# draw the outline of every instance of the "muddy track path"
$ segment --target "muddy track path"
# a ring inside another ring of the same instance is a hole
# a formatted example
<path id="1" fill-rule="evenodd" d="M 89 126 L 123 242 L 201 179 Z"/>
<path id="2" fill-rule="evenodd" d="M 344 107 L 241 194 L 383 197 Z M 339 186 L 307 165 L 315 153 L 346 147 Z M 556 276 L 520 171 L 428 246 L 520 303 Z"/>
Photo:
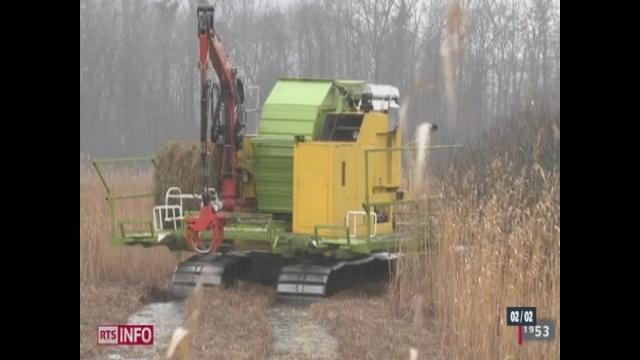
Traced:
<path id="1" fill-rule="evenodd" d="M 330 360 L 337 359 L 338 342 L 317 320 L 312 317 L 307 306 L 282 304 L 272 309 L 270 318 L 272 333 L 275 339 L 273 352 L 271 360 L 296 359 L 322 359 Z"/>
<path id="2" fill-rule="evenodd" d="M 272 288 L 255 284 L 243 283 L 225 289 L 213 288 L 205 290 L 198 306 L 201 316 L 193 328 L 191 347 L 192 359 L 334 359 L 408 358 L 410 347 L 417 347 L 423 355 L 435 348 L 435 338 L 427 322 L 425 329 L 415 330 L 409 321 L 403 320 L 393 313 L 388 297 L 383 289 L 346 291 L 329 298 L 309 303 L 295 303 L 278 301 Z M 165 359 L 168 344 L 175 329 L 184 324 L 194 307 L 190 301 L 176 301 L 148 294 L 141 305 L 114 323 L 112 319 L 107 323 L 155 324 L 155 346 L 134 346 L 126 347 L 102 346 L 92 353 L 81 354 L 81 359 L 100 360 L 146 360 Z M 103 324 L 105 320 L 99 317 L 80 320 L 93 326 Z M 428 358 L 445 358 L 433 352 Z M 89 340 L 95 345 L 95 333 Z"/>

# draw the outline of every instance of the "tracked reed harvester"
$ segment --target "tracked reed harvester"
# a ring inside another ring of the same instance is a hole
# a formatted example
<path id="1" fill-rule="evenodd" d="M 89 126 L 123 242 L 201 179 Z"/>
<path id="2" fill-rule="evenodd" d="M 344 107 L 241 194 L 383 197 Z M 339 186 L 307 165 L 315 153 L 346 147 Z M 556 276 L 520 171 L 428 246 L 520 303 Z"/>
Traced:
<path id="1" fill-rule="evenodd" d="M 200 6 L 198 10 L 199 66 L 201 73 L 200 190 L 190 193 L 183 192 L 179 186 L 168 186 L 163 200 L 149 211 L 150 219 L 121 219 L 115 211 L 116 202 L 154 196 L 149 194 L 115 195 L 104 181 L 111 210 L 111 238 L 115 245 L 167 246 L 172 250 L 187 250 L 197 253 L 177 266 L 172 283 L 176 295 L 188 295 L 200 279 L 206 285 L 221 285 L 239 278 L 277 283 L 278 295 L 285 297 L 321 297 L 387 273 L 402 241 L 413 241 L 412 228 L 421 224 L 400 224 L 397 220 L 398 208 L 413 207 L 430 199 L 412 196 L 405 186 L 404 156 L 413 146 L 403 146 L 399 115 L 400 97 L 398 89 L 392 86 L 369 84 L 363 81 L 282 78 L 277 81 L 263 105 L 257 134 L 244 135 L 244 111 L 245 87 L 232 66 L 213 25 L 214 7 Z M 152 158 L 96 160 L 93 164 L 104 182 L 102 164 L 113 162 L 156 161 Z M 184 203 L 196 199 L 200 209 L 188 210 Z M 215 152 L 219 157 L 219 168 L 212 169 L 210 160 Z M 210 64 L 217 76 L 217 83 L 208 79 Z"/>

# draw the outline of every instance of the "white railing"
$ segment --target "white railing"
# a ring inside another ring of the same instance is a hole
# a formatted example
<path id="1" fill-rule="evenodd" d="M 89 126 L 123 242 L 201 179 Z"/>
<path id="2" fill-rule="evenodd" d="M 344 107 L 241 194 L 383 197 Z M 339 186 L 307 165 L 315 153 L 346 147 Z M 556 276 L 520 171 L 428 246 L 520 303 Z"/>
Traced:
<path id="1" fill-rule="evenodd" d="M 347 211 L 346 215 L 345 224 L 348 229 L 350 229 L 350 219 L 353 215 L 354 220 L 353 223 L 353 233 L 350 232 L 349 235 L 350 237 L 355 238 L 357 237 L 357 226 L 358 228 L 357 219 L 358 216 L 362 216 L 366 222 L 367 217 L 367 213 L 364 211 Z M 370 212 L 373 217 L 373 232 L 370 237 L 375 237 L 377 230 L 377 214 L 374 212 Z"/>
<path id="2" fill-rule="evenodd" d="M 164 229 L 165 223 L 173 223 L 173 229 L 166 229 L 167 230 L 177 230 L 179 226 L 184 219 L 184 204 L 183 200 L 188 199 L 195 199 L 202 200 L 202 195 L 196 194 L 182 194 L 180 187 L 170 187 L 167 191 L 165 197 L 165 204 L 156 206 L 153 209 L 153 224 L 156 232 L 161 232 L 166 230 Z M 220 204 L 215 187 L 211 187 L 207 190 L 214 194 L 214 207 L 217 211 L 220 206 Z M 172 204 L 169 202 L 173 201 L 176 202 L 177 199 L 177 203 Z"/>
<path id="3" fill-rule="evenodd" d="M 164 222 L 172 222 L 174 227 L 170 230 L 176 230 L 178 227 L 178 221 L 183 221 L 182 208 L 180 205 L 162 205 L 153 207 L 153 220 L 154 228 L 156 232 L 160 232 L 164 231 Z"/>

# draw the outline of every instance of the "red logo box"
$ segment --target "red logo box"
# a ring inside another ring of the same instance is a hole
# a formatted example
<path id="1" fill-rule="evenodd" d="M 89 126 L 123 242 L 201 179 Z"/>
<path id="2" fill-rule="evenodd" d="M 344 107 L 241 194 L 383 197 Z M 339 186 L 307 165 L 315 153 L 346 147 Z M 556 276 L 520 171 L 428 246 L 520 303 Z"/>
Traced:
<path id="1" fill-rule="evenodd" d="M 127 324 L 125 325 L 99 325 L 97 333 L 98 345 L 154 345 L 154 325 L 133 325 Z"/>

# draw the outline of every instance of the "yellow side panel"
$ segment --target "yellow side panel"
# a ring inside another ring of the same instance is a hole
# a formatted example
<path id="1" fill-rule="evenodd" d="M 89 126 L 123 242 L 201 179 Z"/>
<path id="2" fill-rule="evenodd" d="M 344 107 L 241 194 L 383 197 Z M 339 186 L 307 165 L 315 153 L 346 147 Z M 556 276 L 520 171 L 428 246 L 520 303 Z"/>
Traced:
<path id="1" fill-rule="evenodd" d="M 330 157 L 330 148 L 322 144 L 308 143 L 300 143 L 294 146 L 294 189 L 293 204 L 294 208 L 293 219 L 293 233 L 313 233 L 315 224 L 329 224 L 328 213 L 329 182 L 331 174 L 326 170 L 330 169 L 329 163 Z"/>
<path id="2" fill-rule="evenodd" d="M 360 197 L 357 190 L 358 178 L 358 147 L 354 144 L 334 143 L 329 145 L 332 149 L 331 169 L 332 175 L 331 179 L 330 210 L 330 223 L 334 225 L 343 225 L 345 222 L 345 215 L 348 210 L 360 210 L 362 201 L 358 202 L 358 198 L 362 199 L 363 193 Z M 328 235 L 344 237 L 344 232 L 336 233 L 335 231 Z"/>
<path id="3" fill-rule="evenodd" d="M 387 202 L 395 200 L 395 188 L 400 186 L 401 178 L 401 151 L 384 151 L 382 152 L 370 152 L 368 156 L 368 188 L 363 191 L 368 193 L 370 203 Z M 400 146 L 400 138 L 399 131 L 394 134 L 388 133 L 388 115 L 383 113 L 372 112 L 366 114 L 364 117 L 358 144 L 362 146 L 362 155 L 364 163 L 364 149 L 377 149 L 392 148 Z M 384 223 L 377 224 L 377 234 L 392 233 L 392 228 L 391 221 Z M 362 170 L 362 184 L 366 183 L 365 182 L 364 176 L 365 172 L 363 165 Z M 388 211 L 392 212 L 391 208 L 387 207 Z"/>
<path id="4" fill-rule="evenodd" d="M 362 204 L 366 202 L 366 193 L 370 203 L 395 201 L 395 189 L 401 185 L 401 152 L 382 151 L 370 153 L 368 159 L 368 188 L 365 187 L 365 168 L 364 153 L 365 149 L 379 149 L 398 147 L 400 142 L 399 132 L 391 135 L 388 131 L 388 118 L 386 114 L 372 112 L 365 115 L 357 142 L 328 142 L 324 141 L 302 142 L 294 145 L 294 156 L 293 233 L 314 234 L 314 225 L 344 225 L 347 211 L 363 211 Z M 320 229 L 318 234 L 329 237 L 345 237 L 344 230 Z M 356 227 L 358 237 L 363 236 L 366 232 L 366 225 L 363 218 L 359 216 Z M 392 231 L 391 221 L 384 223 L 378 223 L 377 234 L 388 233 Z M 353 233 L 353 219 L 351 219 L 350 232 Z"/>

